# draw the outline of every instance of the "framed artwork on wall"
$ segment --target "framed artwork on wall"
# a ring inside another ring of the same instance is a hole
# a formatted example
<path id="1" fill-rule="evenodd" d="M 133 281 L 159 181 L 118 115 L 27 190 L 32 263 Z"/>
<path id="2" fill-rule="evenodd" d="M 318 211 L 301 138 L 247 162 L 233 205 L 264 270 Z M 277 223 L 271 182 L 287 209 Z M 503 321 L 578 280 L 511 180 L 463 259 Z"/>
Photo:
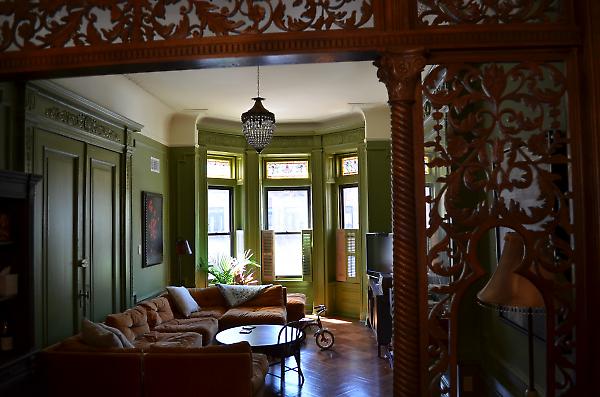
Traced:
<path id="1" fill-rule="evenodd" d="M 142 267 L 146 267 L 159 264 L 163 262 L 163 198 L 161 193 L 142 192 L 142 236 L 143 254 Z"/>

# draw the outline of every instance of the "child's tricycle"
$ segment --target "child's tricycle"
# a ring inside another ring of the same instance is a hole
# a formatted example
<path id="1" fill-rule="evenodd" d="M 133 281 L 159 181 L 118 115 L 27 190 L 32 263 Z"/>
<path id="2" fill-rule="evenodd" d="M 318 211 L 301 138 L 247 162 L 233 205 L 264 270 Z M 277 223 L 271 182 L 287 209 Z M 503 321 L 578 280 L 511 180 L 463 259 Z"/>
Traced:
<path id="1" fill-rule="evenodd" d="M 328 349 L 332 347 L 334 343 L 334 336 L 332 332 L 325 328 L 323 328 L 320 316 L 322 314 L 326 311 L 326 305 L 319 305 L 315 307 L 317 318 L 315 319 L 304 318 L 301 322 L 303 323 L 302 328 L 305 332 L 309 329 L 316 327 L 317 329 L 314 334 L 316 340 L 316 344 L 323 350 Z"/>

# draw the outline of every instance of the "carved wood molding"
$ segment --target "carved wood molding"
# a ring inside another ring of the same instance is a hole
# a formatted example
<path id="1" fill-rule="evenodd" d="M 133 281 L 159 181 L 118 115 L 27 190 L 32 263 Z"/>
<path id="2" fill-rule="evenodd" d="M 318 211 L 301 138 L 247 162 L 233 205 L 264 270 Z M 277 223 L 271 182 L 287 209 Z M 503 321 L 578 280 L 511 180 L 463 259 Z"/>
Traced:
<path id="1" fill-rule="evenodd" d="M 55 120 L 98 136 L 121 144 L 121 134 L 101 124 L 98 120 L 83 113 L 74 113 L 67 110 L 60 109 L 57 107 L 49 107 L 44 110 L 44 115 L 49 118 Z"/>
<path id="2" fill-rule="evenodd" d="M 416 182 L 415 167 L 413 118 L 415 102 L 415 88 L 420 79 L 421 71 L 425 64 L 425 58 L 421 50 L 414 50 L 401 53 L 387 53 L 374 62 L 378 69 L 377 76 L 387 86 L 391 108 L 392 152 L 392 205 L 393 250 L 394 314 L 393 318 L 394 332 L 393 344 L 394 350 L 394 396 L 418 396 L 423 394 L 423 376 L 425 365 L 421 358 L 420 313 L 426 309 L 422 306 L 426 303 L 420 301 L 418 267 L 418 256 L 416 206 L 414 191 Z"/>
<path id="3" fill-rule="evenodd" d="M 51 73 L 70 71 L 116 72 L 148 70 L 156 70 L 159 63 L 161 70 L 186 67 L 236 66 L 245 64 L 243 60 L 234 60 L 230 58 L 249 57 L 278 54 L 277 62 L 292 63 L 308 60 L 321 62 L 337 60 L 372 59 L 375 52 L 381 52 L 388 48 L 410 48 L 423 47 L 431 51 L 451 49 L 507 48 L 556 47 L 578 46 L 582 40 L 579 30 L 572 26 L 544 27 L 527 25 L 516 27 L 501 26 L 495 29 L 483 26 L 436 28 L 390 33 L 384 33 L 371 30 L 291 33 L 268 35 L 248 35 L 241 37 L 212 37 L 157 41 L 139 44 L 94 45 L 74 48 L 53 48 L 44 50 L 29 48 L 18 51 L 0 53 L 0 77 L 29 76 L 45 76 Z"/>
<path id="4" fill-rule="evenodd" d="M 415 88 L 422 70 L 426 62 L 422 49 L 397 54 L 389 53 L 384 54 L 381 58 L 377 59 L 374 63 L 378 69 L 377 74 L 379 80 L 385 84 L 388 91 L 390 103 L 397 101 L 405 101 L 412 102 L 415 98 Z"/>
<path id="5" fill-rule="evenodd" d="M 68 2 L 53 0 L 40 2 L 31 1 L 0 1 L 0 14 L 3 18 L 0 51 L 37 48 L 56 48 L 125 43 L 142 43 L 155 41 L 209 36 L 236 35 L 340 29 L 350 30 L 374 26 L 372 0 L 331 0 L 326 2 L 310 0 L 285 1 L 281 0 L 231 0 L 217 3 L 207 0 L 170 0 L 120 1 L 89 0 L 84 2 Z"/>

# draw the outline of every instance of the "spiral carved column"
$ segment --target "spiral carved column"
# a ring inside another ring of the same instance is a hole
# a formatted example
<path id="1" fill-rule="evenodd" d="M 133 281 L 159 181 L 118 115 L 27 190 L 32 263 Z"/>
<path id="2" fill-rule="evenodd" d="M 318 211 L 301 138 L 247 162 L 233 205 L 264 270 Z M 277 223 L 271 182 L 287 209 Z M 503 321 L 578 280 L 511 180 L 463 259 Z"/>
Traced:
<path id="1" fill-rule="evenodd" d="M 374 63 L 378 68 L 378 78 L 387 86 L 391 111 L 392 145 L 392 197 L 393 219 L 394 317 L 394 339 L 393 343 L 394 355 L 394 396 L 416 397 L 423 394 L 423 366 L 427 364 L 422 362 L 419 329 L 419 314 L 420 310 L 417 250 L 417 234 L 415 190 L 415 161 L 414 150 L 413 109 L 415 105 L 415 89 L 426 60 L 421 51 L 408 51 L 401 53 L 386 53 Z"/>

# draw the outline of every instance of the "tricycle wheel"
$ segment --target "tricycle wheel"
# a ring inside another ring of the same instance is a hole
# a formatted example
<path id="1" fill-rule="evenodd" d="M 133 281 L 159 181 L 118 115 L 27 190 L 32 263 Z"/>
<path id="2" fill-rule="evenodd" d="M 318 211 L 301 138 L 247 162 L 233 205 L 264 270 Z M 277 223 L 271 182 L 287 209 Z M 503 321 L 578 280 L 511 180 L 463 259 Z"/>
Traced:
<path id="1" fill-rule="evenodd" d="M 332 347 L 334 343 L 334 337 L 333 333 L 327 330 L 323 330 L 319 332 L 318 332 L 316 336 L 316 343 L 320 348 L 324 350 L 328 349 Z"/>

